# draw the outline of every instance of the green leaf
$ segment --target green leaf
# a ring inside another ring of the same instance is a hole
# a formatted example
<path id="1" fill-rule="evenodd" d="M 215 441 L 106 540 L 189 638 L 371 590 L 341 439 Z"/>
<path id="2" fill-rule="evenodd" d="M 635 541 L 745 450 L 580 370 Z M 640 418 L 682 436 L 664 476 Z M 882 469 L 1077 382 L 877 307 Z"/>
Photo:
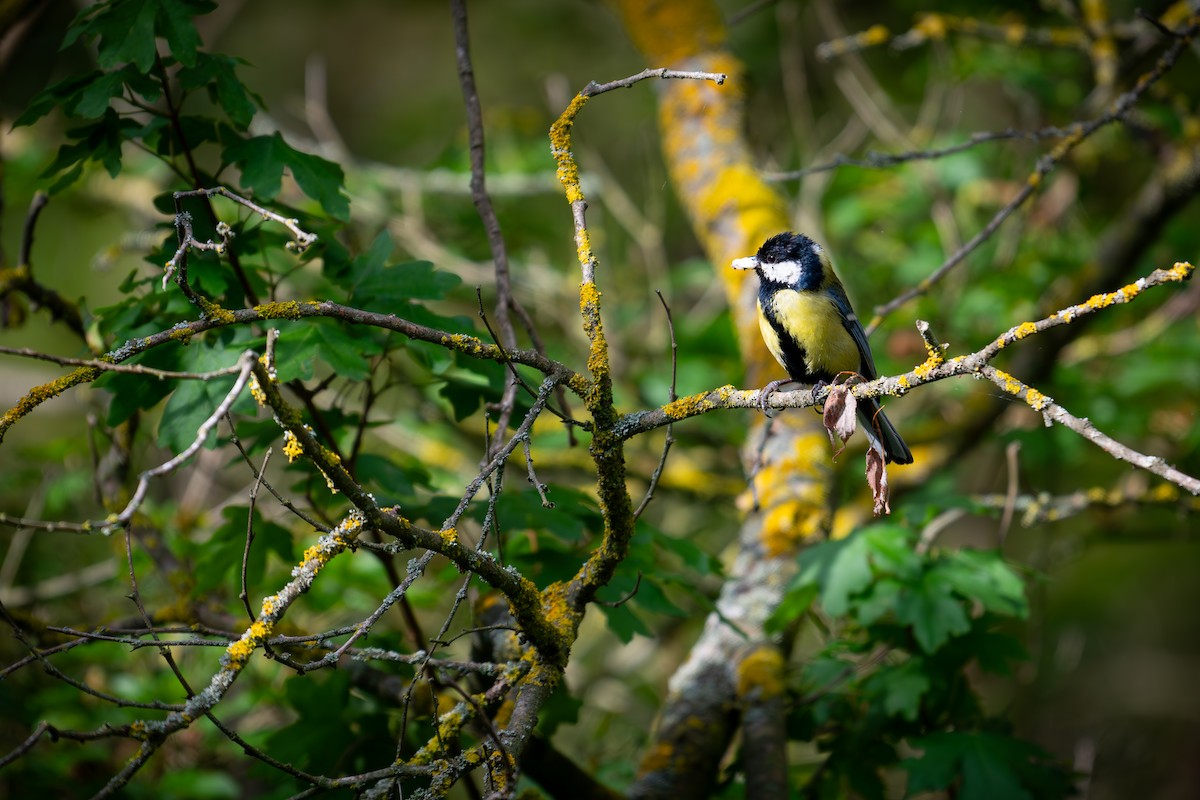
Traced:
<path id="1" fill-rule="evenodd" d="M 602 600 L 606 602 L 618 602 L 625 600 L 645 612 L 680 618 L 687 617 L 688 613 L 675 604 L 664 592 L 655 575 L 643 574 L 639 583 L 637 576 L 621 574 L 615 577 L 601 593 Z"/>
<path id="2" fill-rule="evenodd" d="M 292 563 L 294 559 L 293 537 L 289 531 L 276 523 L 265 521 L 256 507 L 252 517 L 254 536 L 247 559 L 246 554 L 247 516 L 249 509 L 243 506 L 227 506 L 221 511 L 224 521 L 215 531 L 196 558 L 196 592 L 207 593 L 224 584 L 235 595 L 240 586 L 240 573 L 242 562 L 245 557 L 247 585 L 252 589 L 263 582 L 267 555 L 272 552 L 284 563 Z"/>
<path id="3" fill-rule="evenodd" d="M 979 624 L 963 638 L 963 645 L 984 672 L 1007 676 L 1012 674 L 1011 664 L 1015 662 L 1029 661 L 1029 653 L 1018 639 L 1014 635 L 993 630 L 982 629 Z"/>
<path id="4" fill-rule="evenodd" d="M 317 672 L 289 678 L 283 686 L 287 701 L 299 715 L 290 725 L 276 728 L 267 738 L 267 748 L 272 755 L 302 768 L 323 772 L 334 771 L 345 750 L 356 741 L 356 736 L 345 718 L 350 712 L 350 676 L 347 670 Z"/>
<path id="5" fill-rule="evenodd" d="M 310 197 L 318 201 L 328 214 L 339 220 L 347 221 L 349 217 L 349 202 L 347 196 L 343 193 L 344 173 L 340 165 L 317 156 L 294 151 L 294 155 L 288 163 L 294 178 L 302 190 Z"/>
<path id="6" fill-rule="evenodd" d="M 125 373 L 106 372 L 97 378 L 93 385 L 111 394 L 106 423 L 110 428 L 126 421 L 139 411 L 152 408 L 168 396 L 178 386 L 175 380 L 147 380 L 145 376 Z M 134 358 L 126 363 L 163 369 L 179 369 L 180 348 L 170 347 L 159 347 Z M 146 332 L 153 330 L 147 327 Z M 142 331 L 134 330 L 135 334 Z"/>
<path id="7" fill-rule="evenodd" d="M 81 94 L 96 81 L 104 77 L 105 73 L 98 70 L 94 70 L 82 75 L 72 76 L 47 87 L 32 99 L 24 112 L 15 119 L 13 128 L 29 125 L 56 108 L 70 109 L 76 105 Z"/>
<path id="8" fill-rule="evenodd" d="M 898 715 L 909 721 L 915 721 L 920 708 L 920 700 L 930 688 L 931 682 L 925 671 L 926 665 L 921 659 L 913 658 L 898 665 L 884 668 L 871 677 L 866 683 L 866 690 L 880 697 L 885 712 L 892 716 Z"/>
<path id="9" fill-rule="evenodd" d="M 184 66 L 194 66 L 202 42 L 193 22 L 192 17 L 209 13 L 216 8 L 216 3 L 205 0 L 157 0 L 158 7 L 155 19 L 157 33 L 165 39 L 171 54 Z"/>
<path id="10" fill-rule="evenodd" d="M 241 185 L 252 191 L 262 200 L 270 200 L 275 198 L 281 188 L 283 173 L 292 150 L 283 140 L 279 133 L 269 136 L 260 136 L 247 139 L 239 139 L 225 147 L 222 156 L 224 160 L 237 166 L 242 170 Z"/>
<path id="11" fill-rule="evenodd" d="M 720 561 L 694 542 L 682 536 L 675 536 L 655 531 L 654 542 L 657 546 L 681 559 L 685 568 L 705 576 L 720 576 L 723 572 Z M 639 522 L 639 530 L 643 523 Z"/>
<path id="12" fill-rule="evenodd" d="M 638 634 L 645 636 L 651 636 L 651 631 L 639 617 L 630 609 L 629 604 L 627 603 L 618 606 L 606 605 L 597 606 L 602 610 L 610 630 L 624 644 L 628 644 Z"/>
<path id="13" fill-rule="evenodd" d="M 327 363 L 339 375 L 350 380 L 362 380 L 370 375 L 370 364 L 368 357 L 382 352 L 382 347 L 369 336 L 358 335 L 336 324 L 325 324 L 317 323 L 309 328 L 317 342 L 316 348 L 318 356 Z"/>
<path id="14" fill-rule="evenodd" d="M 426 261 L 413 261 L 387 264 L 395 245 L 386 229 L 376 236 L 369 249 L 351 261 L 344 280 L 348 279 L 352 287 L 349 296 L 349 303 L 365 310 L 402 314 L 407 318 L 413 318 L 403 310 L 409 308 L 411 300 L 442 300 L 450 290 L 461 284 L 461 278 L 455 274 L 435 269 L 433 263 Z M 424 324 L 432 323 L 414 319 Z"/>
<path id="15" fill-rule="evenodd" d="M 64 48 L 80 39 L 97 38 L 97 60 L 102 67 L 109 68 L 121 63 L 134 63 L 142 73 L 149 72 L 157 59 L 156 36 L 164 37 L 172 56 L 182 64 L 191 65 L 201 44 L 191 17 L 209 13 L 217 6 L 209 0 L 113 0 L 113 2 L 91 4 L 78 14 L 69 27 L 63 43 Z"/>
<path id="16" fill-rule="evenodd" d="M 901 577 L 915 576 L 921 570 L 922 558 L 913 548 L 913 535 L 908 529 L 895 525 L 880 524 L 869 527 L 861 534 L 868 539 L 872 561 L 878 570 Z"/>
<path id="17" fill-rule="evenodd" d="M 71 183 L 82 173 L 83 165 L 91 160 L 101 163 L 113 178 L 120 173 L 122 165 L 122 146 L 139 126 L 131 120 L 122 118 L 109 106 L 99 121 L 67 131 L 67 136 L 80 141 L 62 146 L 50 166 L 42 173 L 42 177 L 50 177 L 66 170 L 65 174 L 51 187 L 50 192 L 55 193 Z"/>
<path id="18" fill-rule="evenodd" d="M 348 286 L 349 291 L 346 296 L 353 302 L 358 286 L 385 268 L 388 259 L 394 250 L 394 243 L 388 230 L 384 228 L 377 234 L 368 248 L 346 263 L 338 264 L 332 275 L 340 285 Z M 363 292 L 357 292 L 359 301 L 363 299 Z"/>
<path id="19" fill-rule="evenodd" d="M 225 112 L 229 119 L 238 130 L 246 130 L 252 120 L 261 101 L 256 95 L 252 95 L 237 76 L 236 71 L 237 67 L 246 63 L 244 60 L 221 54 L 197 52 L 194 64 L 180 69 L 178 76 L 182 89 L 189 90 L 203 87 L 208 89 L 211 97 Z"/>
<path id="20" fill-rule="evenodd" d="M 939 578 L 955 591 L 964 597 L 980 602 L 985 609 L 1003 615 L 1025 618 L 1029 612 L 1023 582 L 1018 574 L 1005 563 L 998 552 L 967 549 L 962 549 L 951 554 L 934 568 Z"/>
<path id="21" fill-rule="evenodd" d="M 555 486 L 548 489 L 548 499 L 554 504 L 551 508 L 544 507 L 537 492 L 531 489 L 519 490 L 506 487 L 500 513 L 500 523 L 510 537 L 515 531 L 528 530 L 540 534 L 550 534 L 562 544 L 572 546 L 582 543 L 589 531 L 598 531 L 602 526 L 602 520 L 594 500 L 584 493 L 567 486 Z"/>
<path id="22" fill-rule="evenodd" d="M 134 63 L 141 72 L 149 72 L 157 57 L 154 25 L 158 0 L 115 0 L 110 3 L 100 3 L 90 6 L 80 13 L 68 29 L 64 43 L 64 48 L 80 38 L 97 38 L 97 60 L 101 67 L 110 68 L 122 63 Z"/>
<path id="23" fill-rule="evenodd" d="M 885 578 L 874 583 L 870 591 L 858 605 L 855 611 L 855 616 L 858 622 L 866 627 L 872 625 L 884 617 L 895 612 L 896 606 L 906 586 L 892 578 Z"/>
<path id="24" fill-rule="evenodd" d="M 819 594 L 819 587 L 814 583 L 800 586 L 794 586 L 787 591 L 777 607 L 767 620 L 766 627 L 770 633 L 782 633 L 793 622 L 809 611 Z"/>
<path id="25" fill-rule="evenodd" d="M 810 691 L 819 693 L 836 692 L 846 684 L 847 679 L 853 676 L 855 671 L 855 662 L 846 660 L 835 655 L 821 655 L 812 658 L 803 669 L 803 683 Z"/>
<path id="26" fill-rule="evenodd" d="M 274 199 L 280 191 L 284 168 L 289 169 L 300 188 L 310 197 L 318 201 L 328 214 L 340 220 L 349 219 L 349 203 L 343 192 L 344 173 L 338 165 L 317 156 L 303 153 L 294 149 L 277 132 L 271 135 L 236 140 L 226 145 L 222 155 L 224 160 L 238 166 L 242 172 L 242 184 L 264 200 Z"/>
<path id="27" fill-rule="evenodd" d="M 233 375 L 209 380 L 191 380 L 181 381 L 165 406 L 158 430 L 158 443 L 170 452 L 176 454 L 187 448 L 196 438 L 200 425 L 211 416 L 230 390 L 235 379 Z M 204 372 L 228 367 L 236 364 L 238 351 L 226 348 L 223 342 L 218 339 L 206 346 L 197 344 L 191 358 L 185 361 L 189 371 Z M 205 447 L 212 447 L 215 441 L 216 428 L 210 430 L 205 441 Z M 245 404 L 251 403 L 248 394 L 244 393 L 239 402 Z"/>
<path id="28" fill-rule="evenodd" d="M 922 650 L 927 653 L 935 652 L 952 636 L 967 632 L 971 626 L 962 601 L 952 596 L 949 588 L 927 574 L 924 579 L 901 594 L 896 609 L 898 621 L 912 627 L 913 633 Z"/>
<path id="29" fill-rule="evenodd" d="M 290 325 L 283 329 L 277 344 L 278 361 L 280 365 L 289 364 L 289 369 L 281 372 L 281 381 L 312 374 L 310 366 L 305 370 L 303 365 L 310 364 L 314 357 L 321 359 L 337 374 L 349 380 L 361 380 L 371 374 L 369 358 L 382 352 L 382 347 L 376 338 L 376 333 L 370 329 L 345 327 L 335 321 L 313 319 L 299 325 Z"/>
<path id="30" fill-rule="evenodd" d="M 243 788 L 228 772 L 217 770 L 189 768 L 167 770 L 160 779 L 156 781 L 155 791 L 159 796 L 175 798 L 179 800 L 232 800 L 244 796 Z"/>
<path id="31" fill-rule="evenodd" d="M 102 74 L 80 91 L 71 103 L 64 104 L 63 108 L 67 115 L 92 119 L 102 116 L 109 107 L 111 97 L 122 95 L 125 84 L 124 70 Z"/>
<path id="32" fill-rule="evenodd" d="M 351 298 L 351 304 L 370 310 L 387 313 L 397 311 L 407 305 L 409 300 L 439 300 L 444 298 L 447 292 L 461 283 L 461 278 L 451 273 L 435 269 L 432 263 L 425 261 L 412 261 L 382 266 L 368 274 L 364 275 L 354 288 Z"/>
<path id="33" fill-rule="evenodd" d="M 539 711 L 537 723 L 539 731 L 546 737 L 550 737 L 559 726 L 565 724 L 576 724 L 579 720 L 579 713 L 583 706 L 583 701 L 571 695 L 565 681 L 558 684 L 547 701 Z"/>
<path id="34" fill-rule="evenodd" d="M 446 381 L 438 393 L 449 401 L 456 421 L 462 421 L 475 413 L 482 403 L 499 401 L 501 394 L 501 388 L 505 366 L 492 362 L 473 362 L 470 373 L 465 370 L 452 370 L 443 375 Z M 490 381 L 480 375 L 490 374 Z"/>
<path id="35" fill-rule="evenodd" d="M 942 790 L 961 778 L 961 790 L 955 795 L 963 800 L 1017 800 L 1039 798 L 1062 798 L 1070 793 L 1071 781 L 1069 773 L 1036 746 L 1007 736 L 984 732 L 938 732 L 909 742 L 913 748 L 923 752 L 919 758 L 904 760 L 902 767 L 909 772 L 907 795 Z"/>
<path id="36" fill-rule="evenodd" d="M 369 453 L 359 454 L 356 465 L 356 475 L 364 484 L 373 489 L 382 501 L 391 501 L 414 497 L 416 485 L 430 486 L 430 476 L 421 464 L 414 460 L 408 463 L 401 463 L 399 453 L 395 459 Z"/>
<path id="37" fill-rule="evenodd" d="M 866 589 L 871 583 L 873 577 L 869 560 L 869 539 L 861 534 L 846 539 L 842 547 L 836 549 L 833 556 L 827 563 L 822 582 L 821 595 L 822 605 L 829 614 L 839 616 L 846 614 L 850 606 L 850 597 Z"/>

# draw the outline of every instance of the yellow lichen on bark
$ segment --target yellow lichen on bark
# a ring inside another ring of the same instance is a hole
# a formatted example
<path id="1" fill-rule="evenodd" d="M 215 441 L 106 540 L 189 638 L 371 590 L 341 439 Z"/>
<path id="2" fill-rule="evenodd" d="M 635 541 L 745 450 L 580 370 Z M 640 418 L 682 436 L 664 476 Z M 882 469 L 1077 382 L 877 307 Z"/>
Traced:
<path id="1" fill-rule="evenodd" d="M 782 697 L 786 689 L 784 678 L 785 662 L 779 649 L 773 645 L 757 646 L 743 658 L 737 666 L 736 675 L 738 696 L 744 698 L 754 696 L 759 700 Z"/>
<path id="2" fill-rule="evenodd" d="M 562 114 L 551 127 L 550 135 L 552 154 L 556 163 L 556 176 L 564 188 L 568 203 L 584 200 L 580 184 L 578 167 L 570 148 L 571 142 L 571 133 L 575 119 L 589 98 L 582 94 L 577 94 Z"/>
<path id="3" fill-rule="evenodd" d="M 702 393 L 678 398 L 663 407 L 664 414 L 673 419 L 684 419 L 715 407 L 718 402 L 726 401 L 735 390 L 733 386 L 727 384 L 715 390 L 716 402 L 711 398 L 709 393 Z"/>
<path id="4" fill-rule="evenodd" d="M 762 341 L 757 321 L 755 279 L 748 273 L 730 268 L 732 259 L 753 254 L 766 239 L 791 227 L 786 201 L 760 174 L 744 135 L 744 67 L 728 48 L 722 13 L 715 3 L 692 0 L 615 0 L 624 25 L 648 66 L 722 73 L 728 77 L 721 87 L 705 81 L 664 81 L 657 83 L 661 140 L 675 194 L 679 197 L 730 303 L 750 385 L 783 376 Z M 760 495 L 778 498 L 762 505 L 764 547 L 773 557 L 790 553 L 829 522 L 824 503 L 828 490 L 827 447 L 818 416 L 789 412 L 776 426 L 774 435 L 791 438 L 783 457 L 788 466 L 767 471 L 754 479 Z M 669 406 L 668 414 L 687 414 L 686 402 Z M 818 463 L 815 453 L 827 459 Z"/>
<path id="5" fill-rule="evenodd" d="M 616 6 L 625 24 L 625 29 L 634 44 L 650 64 L 676 65 L 681 61 L 699 54 L 722 48 L 726 44 L 727 34 L 722 14 L 715 4 L 704 2 L 696 3 L 673 0 L 617 0 Z"/>
<path id="6" fill-rule="evenodd" d="M 91 381 L 101 374 L 101 370 L 94 367 L 79 367 L 69 374 L 29 390 L 17 403 L 0 417 L 0 442 L 8 429 L 12 425 L 44 402 L 53 398 L 75 385 Z"/>

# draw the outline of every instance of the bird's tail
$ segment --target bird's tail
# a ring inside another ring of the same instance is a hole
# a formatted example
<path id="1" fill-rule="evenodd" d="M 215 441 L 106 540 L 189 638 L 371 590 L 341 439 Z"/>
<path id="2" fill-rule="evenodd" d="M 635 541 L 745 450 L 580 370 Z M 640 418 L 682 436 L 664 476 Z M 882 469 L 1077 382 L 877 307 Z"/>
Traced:
<path id="1" fill-rule="evenodd" d="M 859 401 L 858 414 L 865 433 L 872 444 L 881 447 L 888 462 L 899 464 L 911 464 L 913 460 L 912 453 L 883 411 L 876 397 Z"/>

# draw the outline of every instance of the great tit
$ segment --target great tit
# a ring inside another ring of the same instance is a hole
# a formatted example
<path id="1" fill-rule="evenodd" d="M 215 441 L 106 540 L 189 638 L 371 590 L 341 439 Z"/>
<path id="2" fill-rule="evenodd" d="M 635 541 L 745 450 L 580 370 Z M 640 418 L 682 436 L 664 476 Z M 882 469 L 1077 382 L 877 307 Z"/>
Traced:
<path id="1" fill-rule="evenodd" d="M 793 382 L 814 385 L 830 383 L 841 373 L 854 373 L 869 381 L 877 375 L 864 330 L 856 315 L 824 249 L 802 233 L 781 233 L 768 239 L 754 256 L 735 259 L 731 264 L 734 269 L 755 271 L 760 279 L 758 310 L 761 333 L 770 352 L 784 368 Z M 913 463 L 911 452 L 882 410 L 876 398 L 859 400 L 858 413 L 864 431 L 873 444 L 881 447 L 887 461 L 899 464 Z M 764 397 L 785 381 L 776 381 L 763 390 Z"/>

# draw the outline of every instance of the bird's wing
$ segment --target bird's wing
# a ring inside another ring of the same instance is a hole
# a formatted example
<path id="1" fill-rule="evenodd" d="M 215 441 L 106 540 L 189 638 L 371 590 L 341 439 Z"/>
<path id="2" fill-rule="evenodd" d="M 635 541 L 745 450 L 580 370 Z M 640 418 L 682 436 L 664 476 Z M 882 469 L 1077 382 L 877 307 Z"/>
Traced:
<path id="1" fill-rule="evenodd" d="M 862 325 L 854 311 L 844 290 L 840 285 L 832 285 L 828 291 L 841 315 L 842 323 L 853 339 L 859 351 L 861 365 L 860 374 L 867 380 L 873 380 L 877 375 L 870 348 Z"/>

